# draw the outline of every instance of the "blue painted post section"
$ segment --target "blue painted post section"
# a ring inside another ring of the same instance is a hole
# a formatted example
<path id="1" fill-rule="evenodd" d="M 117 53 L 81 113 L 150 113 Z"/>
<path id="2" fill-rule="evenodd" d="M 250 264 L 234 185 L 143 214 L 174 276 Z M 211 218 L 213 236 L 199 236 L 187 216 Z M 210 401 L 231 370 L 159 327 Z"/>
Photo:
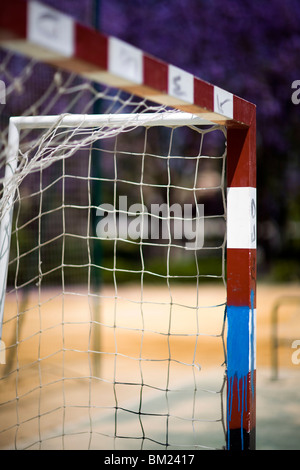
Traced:
<path id="1" fill-rule="evenodd" d="M 232 425 L 228 428 L 227 439 L 227 445 L 229 449 L 234 445 L 231 441 L 232 429 L 236 429 L 235 434 L 240 433 L 241 450 L 245 450 L 249 444 L 249 434 L 251 430 L 249 423 L 251 404 L 255 398 L 255 313 L 254 309 L 247 306 L 228 306 L 227 311 L 228 330 L 227 339 L 227 347 L 228 369 L 227 368 L 228 382 L 227 411 L 227 421 Z"/>

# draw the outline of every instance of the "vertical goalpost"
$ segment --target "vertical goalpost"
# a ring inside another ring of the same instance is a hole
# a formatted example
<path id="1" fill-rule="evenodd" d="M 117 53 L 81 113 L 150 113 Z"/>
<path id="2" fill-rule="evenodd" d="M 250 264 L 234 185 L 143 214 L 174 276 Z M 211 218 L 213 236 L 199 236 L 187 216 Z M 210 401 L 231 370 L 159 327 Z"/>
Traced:
<path id="1" fill-rule="evenodd" d="M 108 37 L 37 1 L 16 0 L 1 7 L 0 36 L 3 81 L 6 85 L 6 105 L 1 109 L 0 212 L 0 344 L 5 346 L 5 360 L 0 363 L 0 414 L 3 418 L 0 433 L 4 448 L 43 448 L 45 442 L 64 448 L 78 448 L 78 442 L 88 448 L 195 449 L 209 448 L 205 435 L 215 435 L 213 425 L 218 424 L 224 443 L 211 446 L 234 450 L 255 450 L 256 388 L 256 113 L 254 105 L 177 67 L 167 64 L 116 38 Z M 219 378 L 217 389 L 200 381 L 211 358 L 217 341 Z M 207 415 L 206 405 L 211 396 L 217 397 L 220 414 Z M 93 286 L 93 281 L 100 275 L 108 285 L 107 290 Z M 211 287 L 220 283 L 224 299 L 220 300 Z M 101 205 L 94 193 L 101 186 Z M 177 282 L 185 282 L 178 298 Z M 101 169 L 95 170 L 101 151 Z M 101 109 L 101 115 L 94 114 L 94 109 Z"/>

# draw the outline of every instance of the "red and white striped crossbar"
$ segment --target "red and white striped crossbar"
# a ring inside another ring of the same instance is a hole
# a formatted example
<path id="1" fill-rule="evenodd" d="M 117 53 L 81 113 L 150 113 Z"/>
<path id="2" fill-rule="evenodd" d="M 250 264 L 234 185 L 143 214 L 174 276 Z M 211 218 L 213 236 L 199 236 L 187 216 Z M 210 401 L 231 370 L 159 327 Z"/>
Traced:
<path id="1" fill-rule="evenodd" d="M 255 445 L 255 327 L 256 295 L 256 110 L 254 105 L 179 68 L 165 63 L 114 37 L 109 37 L 76 22 L 68 16 L 36 1 L 18 0 L 7 1 L 1 3 L 0 28 L 0 44 L 46 63 L 77 73 L 94 81 L 114 86 L 159 103 L 201 116 L 206 120 L 227 125 L 227 171 L 228 175 L 227 220 L 227 316 L 228 323 L 227 358 L 228 391 L 227 396 L 227 449 L 253 449 Z"/>
<path id="2" fill-rule="evenodd" d="M 175 107 L 184 111 L 200 114 L 205 114 L 204 118 L 214 122 L 231 122 L 250 125 L 255 115 L 255 106 L 248 102 L 220 88 L 210 84 L 177 67 L 165 63 L 114 37 L 108 37 L 97 31 L 76 22 L 70 17 L 39 2 L 23 0 L 15 0 L 2 2 L 0 20 L 0 42 L 4 47 L 12 49 L 34 58 L 77 73 L 90 79 L 126 90 L 140 96 L 147 97 L 153 101 Z"/>

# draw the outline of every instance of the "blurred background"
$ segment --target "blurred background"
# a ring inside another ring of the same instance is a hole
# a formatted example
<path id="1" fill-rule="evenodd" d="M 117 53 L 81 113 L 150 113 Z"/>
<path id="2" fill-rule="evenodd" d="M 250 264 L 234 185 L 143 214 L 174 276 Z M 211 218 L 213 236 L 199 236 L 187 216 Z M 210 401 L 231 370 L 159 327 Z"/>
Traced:
<path id="1" fill-rule="evenodd" d="M 258 299 L 257 352 L 258 369 L 257 410 L 257 448 L 262 449 L 299 449 L 299 366 L 291 361 L 291 341 L 299 336 L 300 224 L 300 134 L 299 130 L 300 114 L 300 104 L 292 101 L 293 81 L 300 79 L 300 3 L 296 0 L 272 0 L 268 2 L 256 0 L 150 0 L 43 0 L 47 3 L 71 15 L 79 21 L 126 41 L 159 58 L 256 104 L 257 108 L 257 176 L 258 198 Z"/>
<path id="2" fill-rule="evenodd" d="M 48 4 L 72 16 L 78 21 L 124 40 L 159 58 L 184 69 L 201 78 L 256 104 L 258 125 L 257 146 L 258 168 L 258 278 L 274 282 L 293 282 L 300 280 L 300 174 L 299 159 L 300 137 L 299 131 L 300 105 L 292 103 L 292 83 L 299 78 L 300 46 L 300 3 L 296 0 L 273 0 L 267 3 L 256 0 L 208 0 L 104 0 L 43 0 Z"/>
<path id="3" fill-rule="evenodd" d="M 292 362 L 292 342 L 300 338 L 299 318 L 300 242 L 300 167 L 299 163 L 300 145 L 300 103 L 298 104 L 293 83 L 300 79 L 300 2 L 296 0 L 273 0 L 266 2 L 254 0 L 117 0 L 42 0 L 47 4 L 71 16 L 77 21 L 97 29 L 108 35 L 117 37 L 159 58 L 256 104 L 257 108 L 257 176 L 258 198 L 258 292 L 257 359 L 259 366 L 257 415 L 258 449 L 299 449 L 300 409 L 299 369 L 300 355 L 295 355 L 296 362 Z M 0 118 L 6 122 L 12 108 L 18 114 L 18 106 L 28 110 L 40 92 L 37 85 L 36 90 L 27 89 L 22 98 L 10 99 Z M 46 66 L 38 67 L 40 81 L 51 82 L 53 75 Z M 24 67 L 28 64 L 17 62 L 13 67 Z M 64 110 L 64 102 L 55 103 Z M 268 372 L 263 376 L 265 366 Z"/>

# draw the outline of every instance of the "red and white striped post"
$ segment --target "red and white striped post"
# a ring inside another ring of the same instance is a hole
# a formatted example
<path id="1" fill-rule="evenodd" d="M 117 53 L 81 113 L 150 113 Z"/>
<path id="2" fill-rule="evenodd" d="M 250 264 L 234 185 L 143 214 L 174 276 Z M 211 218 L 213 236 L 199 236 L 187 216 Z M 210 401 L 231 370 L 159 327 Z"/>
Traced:
<path id="1" fill-rule="evenodd" d="M 227 237 L 227 319 L 228 323 L 227 346 L 227 378 L 228 382 L 227 403 L 227 449 L 250 450 L 255 448 L 256 404 L 256 268 L 256 143 L 255 110 L 249 128 L 228 128 L 228 162 Z"/>

